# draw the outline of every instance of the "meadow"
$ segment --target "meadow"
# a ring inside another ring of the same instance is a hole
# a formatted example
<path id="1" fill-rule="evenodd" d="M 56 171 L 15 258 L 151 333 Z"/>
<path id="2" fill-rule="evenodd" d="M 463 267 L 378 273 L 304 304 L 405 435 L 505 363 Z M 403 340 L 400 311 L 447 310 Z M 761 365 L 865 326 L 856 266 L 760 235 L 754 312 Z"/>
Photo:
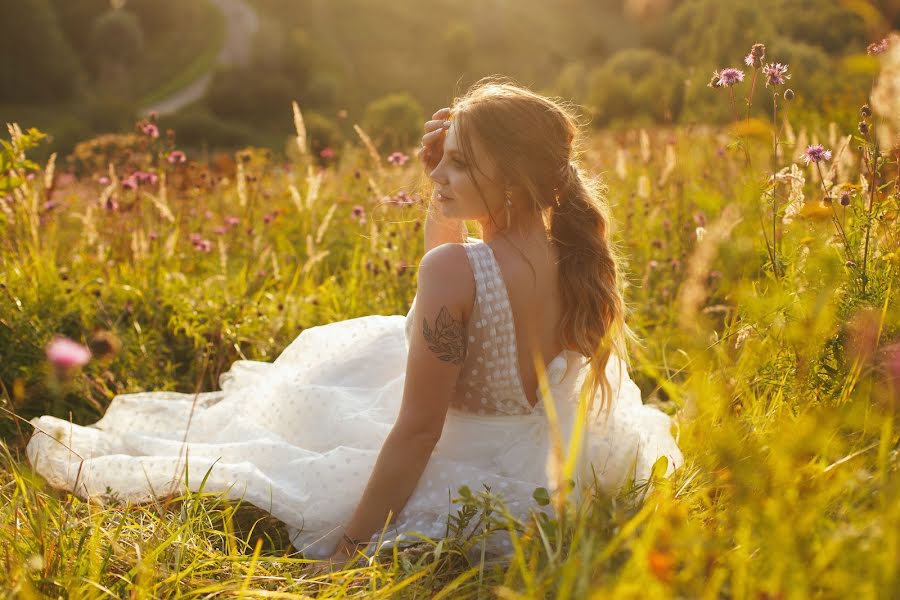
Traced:
<path id="1" fill-rule="evenodd" d="M 650 402 L 674 416 L 687 463 L 668 479 L 656 478 L 652 490 L 630 487 L 613 499 L 596 493 L 579 510 L 564 502 L 559 520 L 509 521 L 494 495 L 463 489 L 455 524 L 474 520 L 517 532 L 515 553 L 507 562 L 470 561 L 482 536 L 451 536 L 389 553 L 339 572 L 311 576 L 309 562 L 293 555 L 280 524 L 260 509 L 195 492 L 140 506 L 99 506 L 49 488 L 24 460 L 30 417 L 49 413 L 83 424 L 98 420 L 114 394 L 144 390 L 204 391 L 217 389 L 218 376 L 236 359 L 271 360 L 306 327 L 368 314 L 405 314 L 414 294 L 428 186 L 412 147 L 383 155 L 360 127 L 357 140 L 313 154 L 308 149 L 301 106 L 294 106 L 291 151 L 281 158 L 268 149 L 250 148 L 201 160 L 179 149 L 176 132 L 161 131 L 151 117 L 132 130 L 80 143 L 66 162 L 55 154 L 43 165 L 27 158 L 43 141 L 42 132 L 11 125 L 0 156 L 0 462 L 0 586 L 13 596 L 120 597 L 415 597 L 780 598 L 891 598 L 900 590 L 900 484 L 897 413 L 900 396 L 900 226 L 900 147 L 884 142 L 892 124 L 870 106 L 870 90 L 860 89 L 856 129 L 835 122 L 806 127 L 791 111 L 790 85 L 805 75 L 758 53 L 740 72 L 718 70 L 708 91 L 735 110 L 727 126 L 697 125 L 599 131 L 584 139 L 581 165 L 608 182 L 614 237 L 627 260 L 629 324 L 644 342 L 631 347 L 632 376 Z M 91 348 L 92 358 L 81 367 L 54 363 L 46 349 L 57 334 Z M 776 109 L 768 119 L 745 115 L 742 99 L 752 87 L 763 88 Z M 285 131 L 290 131 L 292 107 L 285 107 Z"/>

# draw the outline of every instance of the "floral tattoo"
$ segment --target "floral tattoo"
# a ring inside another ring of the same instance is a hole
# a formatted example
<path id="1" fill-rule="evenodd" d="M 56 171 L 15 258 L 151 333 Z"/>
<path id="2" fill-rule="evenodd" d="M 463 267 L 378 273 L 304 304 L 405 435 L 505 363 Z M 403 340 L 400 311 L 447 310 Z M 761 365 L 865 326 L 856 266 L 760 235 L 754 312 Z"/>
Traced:
<path id="1" fill-rule="evenodd" d="M 456 364 L 461 364 L 466 354 L 466 331 L 462 320 L 454 320 L 447 307 L 443 306 L 439 312 L 433 328 L 429 326 L 427 320 L 423 318 L 423 334 L 431 350 L 437 354 L 439 359 Z"/>

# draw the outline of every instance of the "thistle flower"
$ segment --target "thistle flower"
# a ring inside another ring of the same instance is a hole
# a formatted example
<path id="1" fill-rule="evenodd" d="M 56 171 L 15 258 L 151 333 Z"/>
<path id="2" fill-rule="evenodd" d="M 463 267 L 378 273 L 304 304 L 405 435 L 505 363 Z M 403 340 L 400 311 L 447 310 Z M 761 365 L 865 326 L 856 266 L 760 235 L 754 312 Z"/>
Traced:
<path id="1" fill-rule="evenodd" d="M 820 144 L 815 144 L 807 147 L 804 153 L 800 156 L 808 166 L 810 162 L 818 163 L 823 160 L 830 160 L 832 157 L 832 152 L 826 149 Z"/>
<path id="2" fill-rule="evenodd" d="M 396 151 L 389 155 L 387 159 L 389 163 L 401 166 L 407 162 L 409 158 L 409 156 L 402 152 Z"/>
<path id="3" fill-rule="evenodd" d="M 840 196 L 840 204 L 845 207 L 849 205 L 851 201 L 850 193 L 847 191 L 843 191 Z"/>
<path id="4" fill-rule="evenodd" d="M 763 72 L 766 77 L 766 87 L 770 84 L 775 85 L 782 85 L 784 82 L 792 76 L 787 73 L 788 65 L 779 63 L 768 63 L 763 68 Z"/>
<path id="5" fill-rule="evenodd" d="M 176 150 L 170 153 L 167 160 L 170 164 L 176 164 L 183 163 L 186 161 L 186 157 L 185 152 Z"/>
<path id="6" fill-rule="evenodd" d="M 238 217 L 230 216 L 226 216 L 224 220 L 225 224 L 229 227 L 231 227 L 235 226 L 239 224 L 240 220 Z"/>
<path id="7" fill-rule="evenodd" d="M 720 87 L 729 87 L 744 80 L 744 72 L 738 69 L 732 68 L 726 68 L 719 71 L 714 72 L 713 81 L 715 81 L 715 86 Z"/>
<path id="8" fill-rule="evenodd" d="M 334 150 L 330 147 L 326 147 L 321 150 L 319 154 L 322 158 L 329 159 L 334 158 L 335 154 Z"/>
<path id="9" fill-rule="evenodd" d="M 159 129 L 155 124 L 151 123 L 146 123 L 141 127 L 142 132 L 149 137 L 155 139 L 159 137 Z"/>
<path id="10" fill-rule="evenodd" d="M 91 357 L 91 353 L 88 348 L 67 337 L 58 335 L 54 337 L 45 349 L 47 358 L 56 368 L 65 369 L 82 366 L 88 363 Z"/>
<path id="11" fill-rule="evenodd" d="M 109 185 L 111 181 L 109 177 L 107 176 L 102 176 L 98 179 L 98 183 L 103 186 L 107 186 Z"/>
<path id="12" fill-rule="evenodd" d="M 889 48 L 890 44 L 888 38 L 883 38 L 883 39 L 868 45 L 866 50 L 868 55 L 878 55 L 883 53 Z"/>
<path id="13" fill-rule="evenodd" d="M 129 190 L 133 190 L 137 188 L 139 184 L 138 180 L 134 173 L 122 181 L 122 185 L 123 189 Z"/>
<path id="14" fill-rule="evenodd" d="M 745 57 L 744 61 L 747 66 L 751 66 L 754 68 L 759 68 L 762 66 L 763 62 L 762 62 L 765 57 L 765 45 L 760 43 L 755 43 L 752 47 L 750 53 Z"/>
<path id="15" fill-rule="evenodd" d="M 363 206 L 359 205 L 355 205 L 352 210 L 352 217 L 361 221 L 365 219 L 365 210 Z"/>

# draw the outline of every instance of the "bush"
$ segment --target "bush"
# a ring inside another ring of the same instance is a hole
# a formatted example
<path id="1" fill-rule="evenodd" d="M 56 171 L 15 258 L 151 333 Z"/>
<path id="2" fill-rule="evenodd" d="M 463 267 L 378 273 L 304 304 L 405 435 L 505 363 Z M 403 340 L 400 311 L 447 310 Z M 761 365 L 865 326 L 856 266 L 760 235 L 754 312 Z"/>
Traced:
<path id="1" fill-rule="evenodd" d="M 214 74 L 206 96 L 207 105 L 213 114 L 224 119 L 244 120 L 266 125 L 281 125 L 290 119 L 291 102 L 299 97 L 297 86 L 282 74 L 270 71 L 260 72 L 252 67 L 234 66 L 218 69 Z"/>
<path id="2" fill-rule="evenodd" d="M 197 148 L 207 145 L 212 147 L 221 146 L 234 148 L 255 144 L 258 136 L 255 131 L 251 128 L 238 123 L 229 122 L 204 111 L 193 110 L 160 117 L 159 125 L 163 129 L 172 128 L 175 132 L 178 145 L 182 148 Z"/>
<path id="3" fill-rule="evenodd" d="M 677 119 L 683 109 L 685 73 L 676 61 L 650 49 L 628 49 L 615 54 L 606 64 L 593 70 L 589 78 L 590 100 L 595 112 L 595 122 L 599 125 L 622 119 L 629 120 L 648 118 L 658 121 L 672 122 Z"/>
<path id="4" fill-rule="evenodd" d="M 421 136 L 420 132 L 424 119 L 423 110 L 419 102 L 408 93 L 404 92 L 387 95 L 370 103 L 365 110 L 362 126 L 381 150 L 393 150 L 408 147 L 415 144 Z"/>

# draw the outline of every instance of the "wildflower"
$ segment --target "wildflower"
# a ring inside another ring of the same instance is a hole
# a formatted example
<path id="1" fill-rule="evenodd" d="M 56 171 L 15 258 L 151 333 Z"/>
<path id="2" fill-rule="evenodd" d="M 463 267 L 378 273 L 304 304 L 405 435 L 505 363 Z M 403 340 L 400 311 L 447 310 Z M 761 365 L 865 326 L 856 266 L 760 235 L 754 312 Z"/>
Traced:
<path id="1" fill-rule="evenodd" d="M 654 260 L 650 260 L 648 263 L 648 268 L 651 270 L 656 269 L 658 266 L 658 261 Z"/>
<path id="2" fill-rule="evenodd" d="M 868 104 L 865 104 L 861 106 L 860 110 L 860 114 L 863 118 L 867 118 L 871 116 L 871 109 Z"/>
<path id="3" fill-rule="evenodd" d="M 159 238 L 158 237 L 158 233 L 155 231 L 150 231 L 148 235 L 149 242 L 150 241 L 154 241 Z"/>
<path id="4" fill-rule="evenodd" d="M 744 72 L 738 69 L 732 68 L 726 68 L 719 71 L 714 72 L 713 81 L 716 83 L 714 85 L 718 87 L 729 87 L 744 80 Z"/>
<path id="5" fill-rule="evenodd" d="M 67 337 L 58 335 L 54 337 L 45 349 L 47 358 L 56 368 L 67 369 L 73 367 L 79 367 L 88 363 L 91 357 L 91 353 L 88 348 Z"/>
<path id="6" fill-rule="evenodd" d="M 389 155 L 387 159 L 389 163 L 401 166 L 407 162 L 409 158 L 409 156 L 402 152 L 396 151 Z"/>
<path id="7" fill-rule="evenodd" d="M 177 150 L 170 153 L 167 159 L 170 164 L 175 164 L 184 163 L 186 160 L 186 154 L 182 151 Z"/>
<path id="8" fill-rule="evenodd" d="M 218 235 L 223 235 L 228 232 L 228 228 L 224 226 L 218 226 L 213 229 L 213 232 L 217 234 Z"/>
<path id="9" fill-rule="evenodd" d="M 158 181 L 158 175 L 152 172 L 136 171 L 131 175 L 136 179 L 138 183 L 148 183 L 154 186 Z"/>
<path id="10" fill-rule="evenodd" d="M 101 176 L 98 180 L 98 184 L 105 186 L 109 185 L 111 181 L 109 177 L 107 176 Z"/>
<path id="11" fill-rule="evenodd" d="M 103 205 L 105 209 L 111 212 L 118 210 L 119 204 L 115 196 L 110 196 Z"/>
<path id="12" fill-rule="evenodd" d="M 235 226 L 239 224 L 240 220 L 238 217 L 230 216 L 226 216 L 224 220 L 225 224 L 229 227 L 231 227 Z"/>
<path id="13" fill-rule="evenodd" d="M 122 185 L 123 189 L 130 190 L 135 190 L 138 186 L 138 179 L 133 174 L 122 181 Z"/>
<path id="14" fill-rule="evenodd" d="M 327 146 L 321 150 L 319 154 L 322 158 L 329 159 L 333 158 L 335 155 L 335 151 L 331 147 Z"/>
<path id="15" fill-rule="evenodd" d="M 744 60 L 745 66 L 751 66 L 754 68 L 759 68 L 762 66 L 762 62 L 765 56 L 765 44 L 757 43 L 753 45 L 749 54 L 745 56 Z"/>
<path id="16" fill-rule="evenodd" d="M 151 123 L 146 123 L 141 127 L 142 132 L 149 137 L 155 139 L 159 137 L 159 129 L 155 124 Z"/>
<path id="17" fill-rule="evenodd" d="M 862 135 L 866 135 L 869 131 L 869 125 L 865 121 L 862 121 L 858 122 L 858 129 Z"/>
<path id="18" fill-rule="evenodd" d="M 849 205 L 851 200 L 850 193 L 847 191 L 843 191 L 840 196 L 840 204 L 845 207 Z"/>
<path id="19" fill-rule="evenodd" d="M 209 253 L 212 249 L 212 242 L 208 240 L 204 239 L 194 246 L 196 249 L 202 252 Z"/>
<path id="20" fill-rule="evenodd" d="M 763 72 L 767 79 L 766 87 L 770 84 L 774 85 L 782 85 L 784 82 L 792 76 L 787 73 L 788 65 L 779 63 L 768 63 L 763 68 Z"/>
<path id="21" fill-rule="evenodd" d="M 883 38 L 883 39 L 877 42 L 868 45 L 866 50 L 868 55 L 878 55 L 884 53 L 889 47 L 890 43 L 887 38 Z"/>
<path id="22" fill-rule="evenodd" d="M 795 95 L 795 94 L 791 88 L 785 90 L 783 96 L 785 100 L 790 101 L 794 99 Z"/>
<path id="23" fill-rule="evenodd" d="M 51 199 L 46 202 L 42 205 L 44 212 L 48 212 L 52 210 L 57 207 L 60 203 L 56 200 Z"/>
<path id="24" fill-rule="evenodd" d="M 355 205 L 352 210 L 352 214 L 353 218 L 358 219 L 363 219 L 365 214 L 364 207 L 360 205 Z"/>
<path id="25" fill-rule="evenodd" d="M 800 156 L 808 166 L 810 162 L 818 163 L 823 160 L 829 160 L 833 157 L 831 151 L 826 149 L 821 144 L 809 145 L 804 153 Z"/>
<path id="26" fill-rule="evenodd" d="M 271 223 L 273 219 L 274 221 L 275 215 L 271 213 L 268 213 L 264 215 L 263 220 L 265 224 L 268 224 Z"/>

